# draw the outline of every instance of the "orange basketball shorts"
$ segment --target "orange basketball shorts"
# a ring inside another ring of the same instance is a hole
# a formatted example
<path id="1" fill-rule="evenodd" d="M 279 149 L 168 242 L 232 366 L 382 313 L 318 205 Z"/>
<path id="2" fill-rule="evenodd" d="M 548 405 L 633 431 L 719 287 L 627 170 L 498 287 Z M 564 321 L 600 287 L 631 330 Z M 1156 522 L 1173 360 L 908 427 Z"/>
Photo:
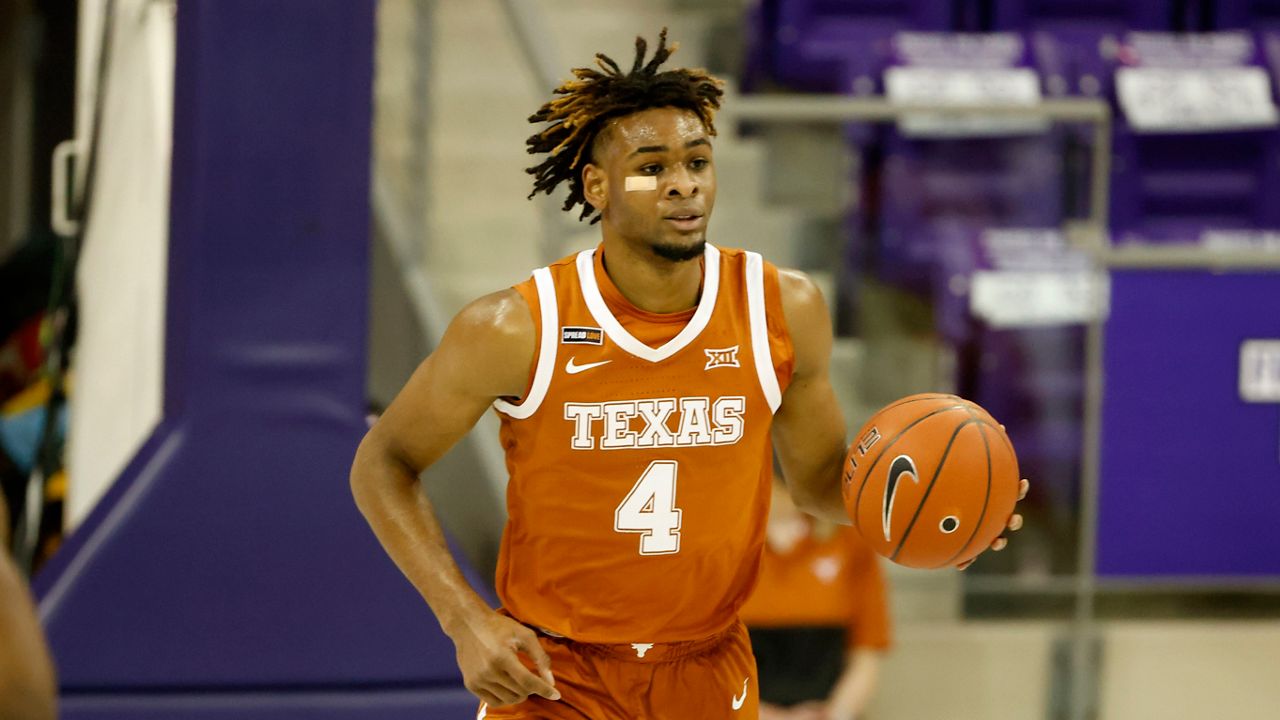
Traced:
<path id="1" fill-rule="evenodd" d="M 757 720 L 759 712 L 756 669 L 747 629 L 739 621 L 722 633 L 702 640 L 664 644 L 587 644 L 539 634 L 541 644 L 551 658 L 551 670 L 562 699 L 552 702 L 536 695 L 519 704 L 495 709 L 481 704 L 476 717 L 483 720 Z"/>

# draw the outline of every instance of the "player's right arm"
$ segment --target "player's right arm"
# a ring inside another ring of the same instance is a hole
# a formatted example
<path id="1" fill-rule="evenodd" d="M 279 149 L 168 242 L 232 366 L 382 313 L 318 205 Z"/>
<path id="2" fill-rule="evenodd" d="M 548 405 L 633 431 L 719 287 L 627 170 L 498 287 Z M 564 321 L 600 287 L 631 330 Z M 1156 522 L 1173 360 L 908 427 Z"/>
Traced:
<path id="1" fill-rule="evenodd" d="M 436 350 L 422 363 L 358 447 L 349 478 L 355 501 L 387 553 L 430 606 L 446 634 L 454 641 L 466 688 L 493 707 L 518 703 L 533 693 L 558 700 L 547 657 L 532 630 L 494 611 L 470 588 L 448 549 L 436 514 L 418 479 L 421 472 L 436 461 L 467 433 L 498 397 L 518 397 L 524 393 L 535 354 L 536 333 L 529 307 L 516 290 L 507 290 L 473 301 L 454 318 Z M 516 656 L 521 650 L 533 660 L 540 673 L 529 672 Z"/>

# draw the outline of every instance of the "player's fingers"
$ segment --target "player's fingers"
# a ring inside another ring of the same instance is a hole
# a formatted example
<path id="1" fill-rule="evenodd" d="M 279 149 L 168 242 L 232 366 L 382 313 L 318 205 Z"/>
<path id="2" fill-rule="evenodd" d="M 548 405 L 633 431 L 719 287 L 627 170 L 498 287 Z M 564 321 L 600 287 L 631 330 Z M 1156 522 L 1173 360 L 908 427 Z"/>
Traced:
<path id="1" fill-rule="evenodd" d="M 528 697 L 529 693 L 522 691 L 518 683 L 506 673 L 495 673 L 490 679 L 489 690 L 501 700 L 501 705 L 512 705 L 522 702 Z"/>
<path id="2" fill-rule="evenodd" d="M 552 658 L 543 647 L 543 643 L 538 642 L 538 636 L 530 629 L 528 634 L 523 633 L 516 638 L 516 647 L 527 655 L 537 668 L 539 677 L 553 692 L 556 687 L 556 675 L 552 675 Z M 559 700 L 559 692 L 554 692 L 554 698 L 552 694 L 538 693 L 549 700 Z"/>
<path id="3" fill-rule="evenodd" d="M 528 694 L 520 690 L 519 685 L 510 678 L 507 669 L 507 662 L 519 664 L 511 652 L 488 657 L 479 672 L 464 683 L 467 689 L 495 707 L 505 706 L 523 701 Z M 485 699 L 484 693 L 492 697 L 492 701 Z"/>
<path id="4" fill-rule="evenodd" d="M 535 695 L 546 697 L 539 690 L 543 681 L 518 662 L 517 663 L 518 668 L 514 668 L 504 675 L 504 681 L 507 687 L 512 688 L 512 692 L 519 697 L 516 703 Z"/>
<path id="5" fill-rule="evenodd" d="M 1016 531 L 1022 528 L 1024 523 L 1023 516 L 1020 514 L 1014 514 L 1010 519 L 1007 525 L 1008 531 Z"/>
<path id="6" fill-rule="evenodd" d="M 488 684 L 467 683 L 465 688 L 488 706 L 493 707 L 501 707 L 512 703 L 505 698 L 512 696 L 507 693 L 495 693 Z"/>
<path id="7" fill-rule="evenodd" d="M 958 570 L 962 571 L 966 569 L 970 566 L 975 562 L 976 558 L 973 558 L 962 563 L 956 566 Z"/>
<path id="8" fill-rule="evenodd" d="M 993 551 L 1001 551 L 1006 547 L 1008 543 L 1007 539 L 1000 537 L 995 540 L 989 548 Z"/>
<path id="9" fill-rule="evenodd" d="M 559 700 L 561 694 L 554 688 L 555 683 L 551 668 L 551 658 L 542 646 L 534 632 L 529 630 L 516 636 L 515 643 L 517 649 L 525 653 L 529 658 L 533 660 L 538 672 L 536 677 L 539 682 L 534 692 L 550 700 Z M 521 670 L 526 669 L 521 664 Z"/>
<path id="10" fill-rule="evenodd" d="M 1024 500 L 1027 495 L 1029 491 L 1029 480 L 1025 479 L 1021 480 L 1019 487 L 1019 492 L 1018 501 Z"/>
<path id="11" fill-rule="evenodd" d="M 531 671 L 517 659 L 513 655 L 504 666 L 507 682 L 513 686 L 519 692 L 525 696 L 538 695 L 551 700 L 558 700 L 560 696 L 557 690 L 545 681 L 543 677 Z"/>

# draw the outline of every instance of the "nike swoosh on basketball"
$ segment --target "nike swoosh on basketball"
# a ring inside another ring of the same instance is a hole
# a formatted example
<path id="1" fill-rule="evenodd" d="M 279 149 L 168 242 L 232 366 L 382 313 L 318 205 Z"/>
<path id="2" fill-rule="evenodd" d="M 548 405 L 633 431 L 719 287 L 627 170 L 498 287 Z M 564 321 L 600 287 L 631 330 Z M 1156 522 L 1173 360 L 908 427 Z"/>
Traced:
<path id="1" fill-rule="evenodd" d="M 570 358 L 565 367 L 566 374 L 575 374 L 597 367 L 610 363 L 612 360 L 607 360 L 579 365 L 575 363 L 576 358 Z"/>
<path id="2" fill-rule="evenodd" d="M 904 474 L 909 476 L 914 483 L 919 484 L 918 472 L 911 457 L 904 455 L 900 455 L 892 461 L 886 483 L 882 511 L 882 527 L 886 542 L 891 541 L 890 530 L 890 524 L 892 516 L 892 511 L 900 478 Z"/>
<path id="3" fill-rule="evenodd" d="M 747 697 L 747 686 L 749 681 L 749 677 L 744 679 L 742 696 L 734 696 L 732 704 L 733 710 L 738 711 L 743 705 Z"/>

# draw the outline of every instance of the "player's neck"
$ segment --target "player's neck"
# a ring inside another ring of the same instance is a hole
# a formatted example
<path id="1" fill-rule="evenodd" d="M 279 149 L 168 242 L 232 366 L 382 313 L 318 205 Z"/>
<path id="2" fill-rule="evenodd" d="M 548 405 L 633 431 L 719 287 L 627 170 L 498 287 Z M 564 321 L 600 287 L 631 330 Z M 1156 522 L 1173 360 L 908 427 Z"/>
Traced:
<path id="1" fill-rule="evenodd" d="M 676 262 L 655 256 L 650 250 L 637 248 L 620 238 L 612 238 L 605 236 L 603 244 L 605 270 L 616 288 L 635 307 L 651 313 L 672 313 L 687 310 L 695 306 L 699 301 L 703 278 L 703 264 L 700 259 Z"/>

